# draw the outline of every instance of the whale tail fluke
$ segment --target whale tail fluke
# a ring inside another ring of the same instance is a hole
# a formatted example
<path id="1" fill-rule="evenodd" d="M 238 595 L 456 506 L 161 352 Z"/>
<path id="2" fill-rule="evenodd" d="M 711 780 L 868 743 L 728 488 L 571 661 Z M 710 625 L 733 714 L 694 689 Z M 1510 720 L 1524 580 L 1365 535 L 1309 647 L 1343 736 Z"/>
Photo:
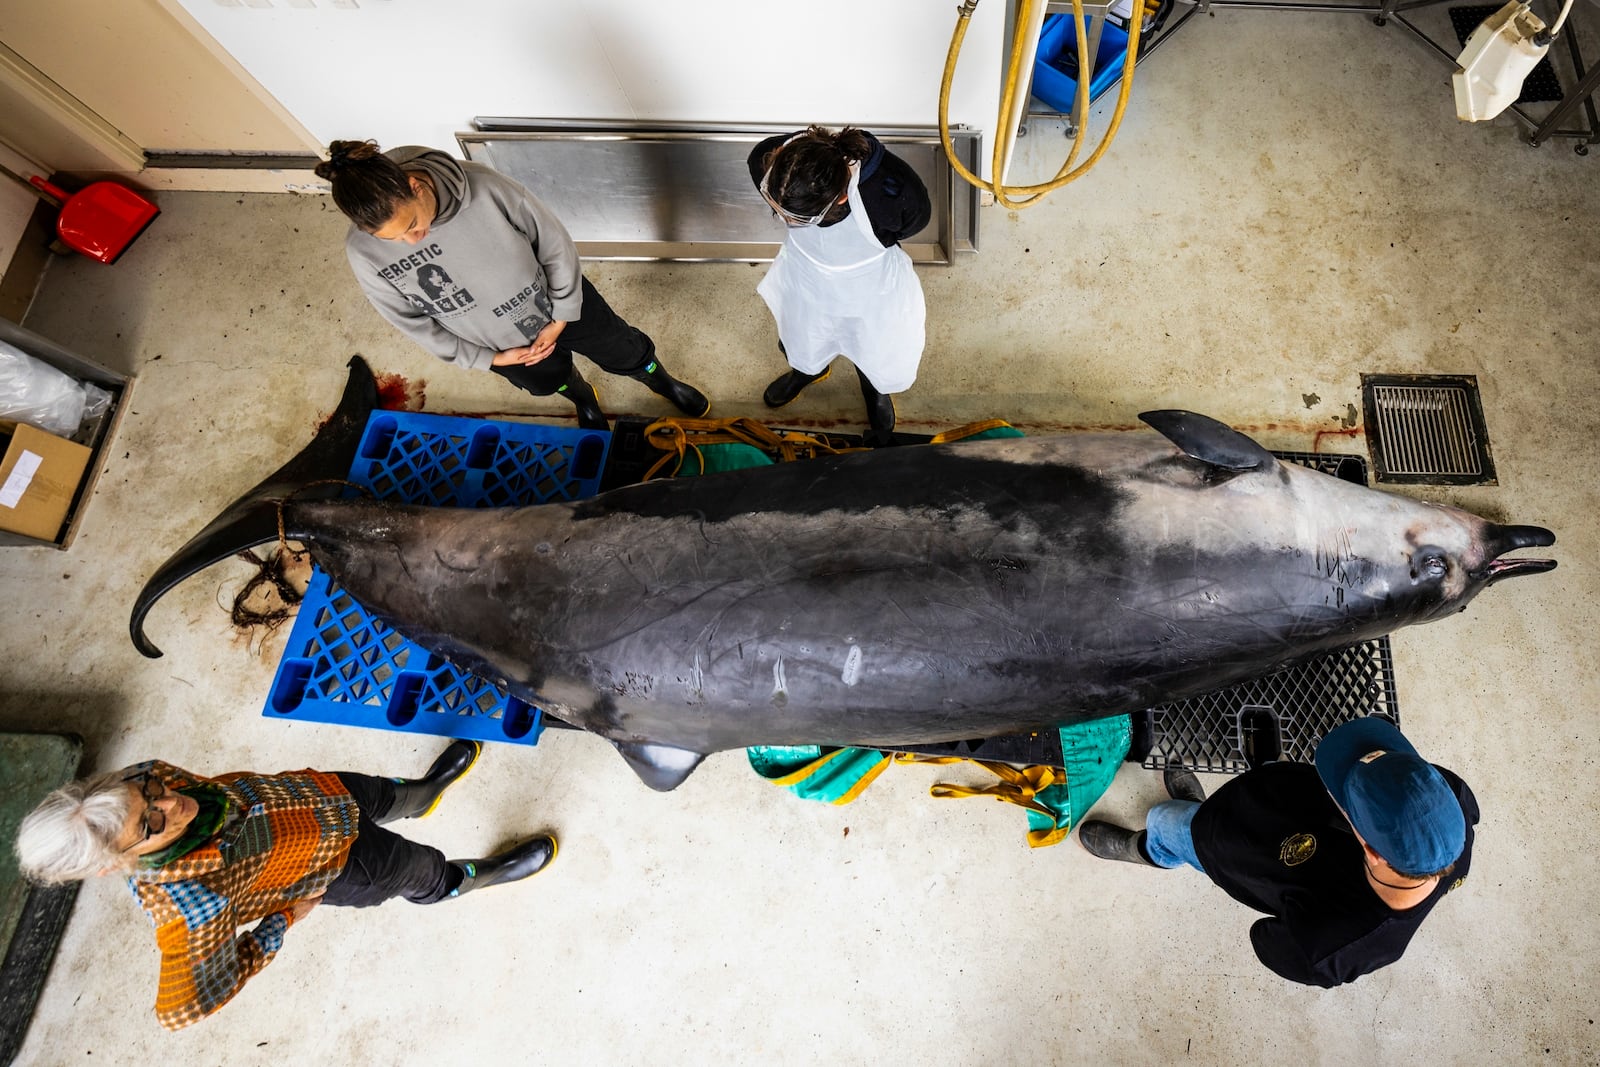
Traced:
<path id="1" fill-rule="evenodd" d="M 350 373 L 338 407 L 310 443 L 278 470 L 236 500 L 163 563 L 145 583 L 136 600 L 130 619 L 130 638 L 141 653 L 153 659 L 163 655 L 144 633 L 144 619 L 157 600 L 173 587 L 204 568 L 247 549 L 278 539 L 278 504 L 292 493 L 298 500 L 336 497 L 343 489 L 337 484 L 315 485 L 311 483 L 346 478 L 366 426 L 368 414 L 377 406 L 377 385 L 371 370 L 359 354 L 349 360 Z"/>

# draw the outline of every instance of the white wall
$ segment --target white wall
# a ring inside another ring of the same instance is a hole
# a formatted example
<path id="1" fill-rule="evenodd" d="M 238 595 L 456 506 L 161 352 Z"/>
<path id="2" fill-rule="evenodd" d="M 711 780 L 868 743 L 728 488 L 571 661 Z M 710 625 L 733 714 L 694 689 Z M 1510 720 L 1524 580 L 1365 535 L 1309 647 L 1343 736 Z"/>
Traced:
<path id="1" fill-rule="evenodd" d="M 454 134 L 480 115 L 591 119 L 898 125 L 936 125 L 939 82 L 957 14 L 950 0 L 318 0 L 179 0 L 185 10 L 318 140 L 375 137 L 383 146 L 421 142 L 455 152 Z M 1005 2 L 992 0 L 973 16 L 952 97 L 950 119 L 990 132 L 997 109 Z"/>
<path id="2" fill-rule="evenodd" d="M 3 175 L 0 175 L 0 278 L 5 274 L 39 198 L 35 195 Z M 37 164 L 0 143 L 0 164 L 24 177 L 44 172 Z"/>
<path id="3" fill-rule="evenodd" d="M 65 94 L 98 117 L 137 150 L 303 152 L 315 143 L 277 111 L 275 102 L 249 83 L 225 56 L 213 55 L 210 42 L 174 0 L 49 0 L 45 2 L 0 2 L 0 41 Z M 46 135 L 12 142 L 43 156 L 53 169 L 83 172 L 106 167 L 56 147 L 63 134 Z M 139 169 L 138 152 L 119 168 L 131 173 Z"/>

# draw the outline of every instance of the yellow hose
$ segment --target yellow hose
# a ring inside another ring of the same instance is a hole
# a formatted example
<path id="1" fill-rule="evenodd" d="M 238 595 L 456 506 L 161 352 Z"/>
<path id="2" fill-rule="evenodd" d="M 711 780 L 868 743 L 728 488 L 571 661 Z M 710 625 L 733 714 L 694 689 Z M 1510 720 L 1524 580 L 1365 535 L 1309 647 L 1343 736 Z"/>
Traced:
<path id="1" fill-rule="evenodd" d="M 1084 32 L 1083 0 L 1072 0 L 1079 63 L 1073 117 L 1076 129 L 1070 154 L 1052 179 L 1043 183 L 1024 186 L 1005 186 L 1000 180 L 1011 131 L 1017 125 L 1019 76 L 1031 58 L 1024 58 L 1026 36 L 1040 0 L 1020 0 L 1000 107 L 991 168 L 996 180 L 988 183 L 970 171 L 956 155 L 949 131 L 949 98 L 960 50 L 978 0 L 965 0 L 958 8 L 958 21 L 952 37 L 940 87 L 938 115 L 942 145 L 954 170 L 963 180 L 994 195 L 996 203 L 1015 209 L 1031 206 L 1053 191 L 1079 178 L 1098 162 L 1116 136 L 1131 91 L 1144 13 L 1141 9 L 1132 16 L 1122 80 L 1114 113 L 1105 136 L 1082 166 L 1072 169 L 1082 145 L 1087 123 L 1089 87 L 1094 72 L 1088 55 L 1088 33 Z"/>

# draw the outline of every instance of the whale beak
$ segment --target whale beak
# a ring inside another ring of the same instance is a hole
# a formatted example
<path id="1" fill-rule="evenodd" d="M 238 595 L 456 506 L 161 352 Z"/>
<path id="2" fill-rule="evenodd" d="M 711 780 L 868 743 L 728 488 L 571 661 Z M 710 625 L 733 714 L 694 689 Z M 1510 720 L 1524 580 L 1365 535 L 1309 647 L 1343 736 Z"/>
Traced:
<path id="1" fill-rule="evenodd" d="M 1504 553 L 1524 548 L 1549 546 L 1555 544 L 1555 536 L 1552 531 L 1541 527 L 1519 526 L 1495 526 L 1490 542 L 1497 549 L 1496 554 L 1476 576 L 1488 585 L 1508 577 L 1546 572 L 1555 569 L 1557 562 L 1553 560 L 1516 558 L 1512 559 L 1500 558 Z"/>

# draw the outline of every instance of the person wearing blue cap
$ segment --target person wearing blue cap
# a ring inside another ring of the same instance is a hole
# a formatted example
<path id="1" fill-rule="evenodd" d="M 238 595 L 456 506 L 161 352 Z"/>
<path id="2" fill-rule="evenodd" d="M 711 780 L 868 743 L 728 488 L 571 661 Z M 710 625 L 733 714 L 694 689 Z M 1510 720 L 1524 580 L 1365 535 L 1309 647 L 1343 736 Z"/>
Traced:
<path id="1" fill-rule="evenodd" d="M 1260 961 L 1286 980 L 1325 987 L 1340 985 L 1397 961 L 1436 903 L 1467 878 L 1479 809 L 1473 792 L 1455 773 L 1425 762 L 1391 720 L 1371 715 L 1339 725 L 1325 736 L 1315 754 L 1315 766 L 1288 762 L 1265 763 L 1229 781 L 1208 799 L 1193 773 L 1169 767 L 1163 777 L 1170 799 L 1147 812 L 1145 830 L 1133 831 L 1096 819 L 1079 826 L 1080 843 L 1096 857 L 1170 868 L 1187 865 L 1201 871 L 1233 898 L 1268 915 L 1251 925 L 1250 939 Z"/>

